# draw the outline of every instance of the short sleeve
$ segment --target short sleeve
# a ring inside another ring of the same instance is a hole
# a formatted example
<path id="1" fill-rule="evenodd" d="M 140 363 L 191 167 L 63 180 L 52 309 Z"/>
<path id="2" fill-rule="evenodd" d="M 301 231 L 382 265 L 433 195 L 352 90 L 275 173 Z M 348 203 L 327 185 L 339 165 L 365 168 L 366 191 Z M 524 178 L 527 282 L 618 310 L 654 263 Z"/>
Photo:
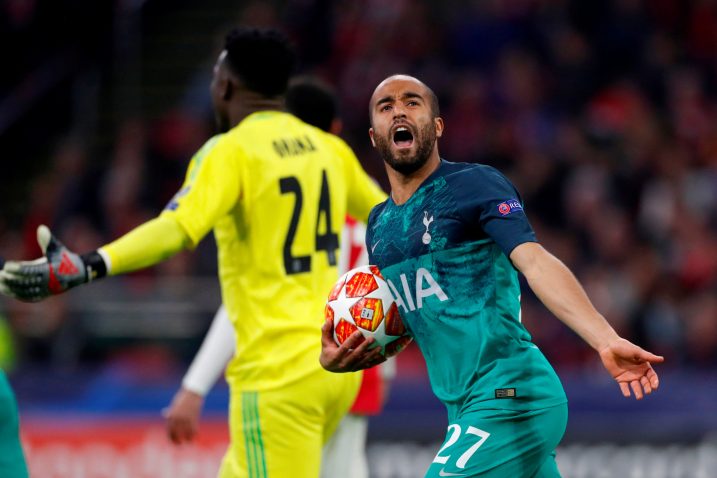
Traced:
<path id="1" fill-rule="evenodd" d="M 526 242 L 537 242 L 535 234 L 524 211 L 522 199 L 514 185 L 503 175 L 495 169 L 487 166 L 480 166 L 464 171 L 460 176 L 461 185 L 455 185 L 455 191 L 459 191 L 459 202 L 465 205 L 462 209 L 466 220 L 471 221 L 478 220 L 480 227 L 501 249 L 508 257 L 515 247 Z"/>
<path id="2" fill-rule="evenodd" d="M 229 135 L 219 135 L 212 138 L 195 154 L 188 168 L 184 184 L 167 205 L 161 215 L 173 216 L 185 230 L 195 247 L 214 226 L 220 217 L 229 212 L 239 198 L 240 192 L 240 174 L 241 150 Z"/>

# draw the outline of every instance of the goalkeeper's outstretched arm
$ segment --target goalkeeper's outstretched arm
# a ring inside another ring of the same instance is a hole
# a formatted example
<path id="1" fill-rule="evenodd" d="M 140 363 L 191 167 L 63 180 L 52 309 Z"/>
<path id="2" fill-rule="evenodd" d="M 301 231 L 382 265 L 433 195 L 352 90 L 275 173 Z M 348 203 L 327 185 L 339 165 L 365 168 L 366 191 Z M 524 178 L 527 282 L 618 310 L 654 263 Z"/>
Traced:
<path id="1" fill-rule="evenodd" d="M 170 216 L 160 216 L 141 225 L 115 241 L 94 251 L 83 254 L 78 254 L 70 250 L 55 237 L 45 225 L 38 227 L 37 236 L 44 257 L 31 261 L 7 261 L 0 271 L 0 292 L 23 301 L 36 302 L 52 295 L 59 294 L 79 285 L 110 275 L 117 275 L 152 266 L 174 255 L 191 244 L 191 240 L 180 224 Z"/>

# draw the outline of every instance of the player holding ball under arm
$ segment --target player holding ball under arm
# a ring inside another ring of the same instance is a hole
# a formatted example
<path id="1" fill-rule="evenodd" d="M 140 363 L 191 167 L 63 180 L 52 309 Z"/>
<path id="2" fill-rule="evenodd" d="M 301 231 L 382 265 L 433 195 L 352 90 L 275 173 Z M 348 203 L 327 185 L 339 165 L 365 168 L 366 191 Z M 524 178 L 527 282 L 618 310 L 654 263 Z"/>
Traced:
<path id="1" fill-rule="evenodd" d="M 294 64 L 294 54 L 285 37 L 275 30 L 244 28 L 231 31 L 215 65 L 210 89 L 219 130 L 225 132 L 209 140 L 191 160 L 183 187 L 160 215 L 112 243 L 81 256 L 72 252 L 51 235 L 47 227 L 39 227 L 38 239 L 46 257 L 30 262 L 8 261 L 0 274 L 0 291 L 25 301 L 36 301 L 107 275 L 116 275 L 151 266 L 186 248 L 192 248 L 213 229 L 217 244 L 222 299 L 238 338 L 235 355 L 226 374 L 230 389 L 229 425 L 231 440 L 220 470 L 220 477 L 319 477 L 321 450 L 354 400 L 361 378 L 359 374 L 336 375 L 323 370 L 317 360 L 321 347 L 316 335 L 326 298 L 337 277 L 338 235 L 347 213 L 365 222 L 371 207 L 386 196 L 361 167 L 353 152 L 341 139 L 306 124 L 283 110 L 283 99 Z"/>
<path id="2" fill-rule="evenodd" d="M 438 140 L 444 132 L 437 99 L 430 87 L 413 77 L 395 74 L 378 85 L 370 99 L 370 139 L 384 161 L 391 186 L 390 198 L 373 209 L 366 229 L 370 263 L 377 265 L 385 278 L 393 284 L 402 318 L 425 358 L 432 389 L 446 407 L 449 425 L 446 440 L 424 476 L 507 477 L 560 477 L 554 454 L 567 424 L 567 399 L 557 376 L 520 321 L 520 290 L 517 270 L 525 276 L 531 289 L 549 310 L 593 347 L 625 396 L 641 399 L 659 386 L 658 376 L 650 365 L 664 360 L 623 339 L 599 314 L 570 270 L 537 242 L 515 187 L 498 171 L 486 165 L 448 162 L 439 157 Z M 355 334 L 339 347 L 331 339 L 332 325 L 328 320 L 323 328 L 321 364 L 333 372 L 353 371 L 381 359 L 379 352 Z"/>

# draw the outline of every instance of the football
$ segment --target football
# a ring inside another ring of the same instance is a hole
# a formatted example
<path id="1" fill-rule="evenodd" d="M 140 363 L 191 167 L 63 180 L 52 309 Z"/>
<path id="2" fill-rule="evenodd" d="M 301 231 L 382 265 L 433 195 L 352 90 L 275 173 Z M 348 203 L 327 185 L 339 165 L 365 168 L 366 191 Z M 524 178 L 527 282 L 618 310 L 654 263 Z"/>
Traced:
<path id="1" fill-rule="evenodd" d="M 399 344 L 405 345 L 410 338 L 399 313 L 398 307 L 387 283 L 376 266 L 366 265 L 352 269 L 341 276 L 330 292 L 325 309 L 325 315 L 333 321 L 335 342 L 340 345 L 355 331 L 359 330 L 365 338 L 373 337 L 377 346 L 381 346 L 383 355 L 392 355 L 400 351 Z M 407 338 L 399 342 L 395 342 L 401 337 Z"/>

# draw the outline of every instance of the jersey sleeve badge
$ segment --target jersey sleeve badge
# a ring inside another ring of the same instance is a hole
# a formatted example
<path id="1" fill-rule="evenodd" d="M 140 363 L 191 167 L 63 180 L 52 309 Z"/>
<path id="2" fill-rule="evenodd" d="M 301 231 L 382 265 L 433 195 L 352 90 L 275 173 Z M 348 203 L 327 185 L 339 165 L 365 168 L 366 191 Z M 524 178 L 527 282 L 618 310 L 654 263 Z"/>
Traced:
<path id="1" fill-rule="evenodd" d="M 522 211 L 523 209 L 521 203 L 516 199 L 510 199 L 499 204 L 498 204 L 497 208 L 499 213 L 503 216 L 508 215 L 516 211 Z"/>

